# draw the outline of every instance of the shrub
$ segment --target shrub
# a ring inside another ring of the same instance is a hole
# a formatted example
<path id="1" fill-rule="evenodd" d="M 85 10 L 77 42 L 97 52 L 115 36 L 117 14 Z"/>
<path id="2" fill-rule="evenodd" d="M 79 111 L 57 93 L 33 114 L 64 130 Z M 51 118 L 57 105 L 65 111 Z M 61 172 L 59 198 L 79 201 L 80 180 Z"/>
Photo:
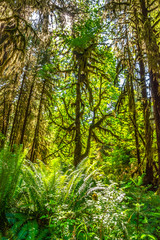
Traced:
<path id="1" fill-rule="evenodd" d="M 11 204 L 14 197 L 15 199 L 16 190 L 18 186 L 20 177 L 22 162 L 23 164 L 24 155 L 22 152 L 21 148 L 15 147 L 14 151 L 12 153 L 10 150 L 9 146 L 7 146 L 2 150 L 0 152 L 0 225 L 2 232 L 5 232 L 5 226 L 7 222 L 6 219 L 6 213 L 7 209 L 11 207 Z"/>

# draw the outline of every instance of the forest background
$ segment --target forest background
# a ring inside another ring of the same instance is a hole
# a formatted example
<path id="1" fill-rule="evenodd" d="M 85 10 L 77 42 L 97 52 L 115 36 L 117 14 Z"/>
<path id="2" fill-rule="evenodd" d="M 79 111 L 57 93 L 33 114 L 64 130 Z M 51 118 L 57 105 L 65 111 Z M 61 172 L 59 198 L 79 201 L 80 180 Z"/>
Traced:
<path id="1" fill-rule="evenodd" d="M 160 239 L 160 229 L 158 225 L 160 218 L 159 196 L 160 190 L 160 48 L 160 0 L 105 1 L 91 0 L 74 0 L 70 1 L 56 0 L 34 0 L 16 1 L 0 1 L 0 151 L 0 226 L 2 239 L 135 239 Z"/>

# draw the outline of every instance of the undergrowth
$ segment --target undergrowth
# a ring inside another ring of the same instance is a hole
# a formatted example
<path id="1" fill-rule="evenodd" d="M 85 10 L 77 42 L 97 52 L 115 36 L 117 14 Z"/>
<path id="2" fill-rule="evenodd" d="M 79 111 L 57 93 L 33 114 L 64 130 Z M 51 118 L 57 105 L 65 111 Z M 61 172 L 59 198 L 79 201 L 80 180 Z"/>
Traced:
<path id="1" fill-rule="evenodd" d="M 47 166 L 41 162 L 33 163 L 27 160 L 23 161 L 24 155 L 20 149 L 16 149 L 11 153 L 8 146 L 0 152 L 0 177 L 1 181 L 0 190 L 1 235 L 0 239 L 5 240 L 18 240 L 29 239 L 33 240 L 62 239 L 92 240 L 97 239 L 113 240 L 138 239 L 159 239 L 160 233 L 160 229 L 159 225 L 160 219 L 160 197 L 149 191 L 144 187 L 136 184 L 134 180 L 127 183 L 116 183 L 111 181 L 106 185 L 105 176 L 98 168 L 95 161 L 91 166 L 86 158 L 76 169 L 69 169 L 64 173 L 57 166 L 51 167 Z"/>

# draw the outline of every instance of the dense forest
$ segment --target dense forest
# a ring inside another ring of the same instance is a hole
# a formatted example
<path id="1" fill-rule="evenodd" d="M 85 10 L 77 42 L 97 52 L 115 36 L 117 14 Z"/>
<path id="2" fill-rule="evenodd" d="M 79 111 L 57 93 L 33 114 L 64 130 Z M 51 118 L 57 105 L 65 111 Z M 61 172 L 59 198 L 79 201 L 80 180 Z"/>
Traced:
<path id="1" fill-rule="evenodd" d="M 39 240 L 43 239 L 76 240 L 139 240 L 160 239 L 160 59 L 160 0 L 18 0 L 0 0 L 0 7 L 0 240 Z"/>

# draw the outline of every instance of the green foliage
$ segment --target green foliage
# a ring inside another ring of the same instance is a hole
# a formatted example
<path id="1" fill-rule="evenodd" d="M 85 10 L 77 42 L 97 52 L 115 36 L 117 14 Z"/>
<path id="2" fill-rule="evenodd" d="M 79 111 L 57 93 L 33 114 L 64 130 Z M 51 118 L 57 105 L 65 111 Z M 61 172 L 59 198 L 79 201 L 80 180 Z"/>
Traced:
<path id="1" fill-rule="evenodd" d="M 22 152 L 22 151 L 21 147 L 15 147 L 13 151 L 11 153 L 9 145 L 8 147 L 7 145 L 3 150 L 0 151 L 0 216 L 1 214 L 1 213 L 6 211 L 7 208 L 9 208 L 12 201 L 16 196 L 15 197 L 16 192 L 19 182 L 24 155 Z"/>
<path id="2" fill-rule="evenodd" d="M 41 163 L 37 164 L 34 164 L 26 162 L 23 167 L 21 188 L 19 188 L 19 194 L 16 195 L 14 201 L 15 204 L 7 214 L 7 218 L 10 226 L 9 236 L 13 239 L 50 239 L 52 235 L 52 239 L 70 239 L 75 235 L 77 239 L 98 239 L 102 231 L 104 236 L 108 236 L 108 235 L 113 227 L 119 229 L 119 234 L 122 234 L 120 226 L 117 221 L 121 222 L 122 221 L 117 219 L 121 216 L 121 220 L 124 216 L 121 214 L 119 206 L 124 197 L 124 193 L 123 193 L 117 189 L 116 185 L 105 186 L 101 181 L 101 176 L 97 168 L 96 162 L 89 167 L 88 166 L 88 160 L 84 160 L 75 171 L 71 170 L 64 173 L 60 173 L 54 174 Z M 111 215 L 112 217 L 108 222 Z M 107 214 L 110 212 L 110 216 Z"/>
<path id="3" fill-rule="evenodd" d="M 12 213 L 7 215 L 8 219 L 9 222 L 12 227 L 11 228 L 9 234 L 10 239 L 17 240 L 22 240 L 26 239 L 29 240 L 29 239 L 33 240 L 37 239 L 39 240 L 46 239 L 50 239 L 51 236 L 46 226 L 46 228 L 41 227 L 37 220 L 36 220 L 34 215 L 28 215 L 25 213 Z"/>
<path id="4" fill-rule="evenodd" d="M 26 161 L 22 164 L 24 155 L 19 148 L 13 153 L 9 151 L 9 148 L 5 148 L 1 153 L 1 166 L 4 159 L 8 164 L 5 174 L 8 181 L 8 185 L 5 190 L 10 192 L 4 194 L 6 200 L 5 211 L 7 211 L 6 216 L 8 223 L 6 234 L 7 238 L 3 237 L 2 239 L 20 240 L 27 239 L 40 239 L 65 239 L 89 240 L 100 239 L 110 240 L 141 239 L 158 239 L 160 232 L 159 226 L 160 216 L 160 197 L 143 187 L 140 180 L 134 180 L 126 184 L 122 183 L 122 188 L 116 183 L 110 181 L 106 185 L 103 180 L 105 176 L 100 170 L 96 161 L 91 164 L 87 158 L 81 162 L 75 170 L 69 169 L 65 172 L 60 171 L 59 167 L 51 166 L 47 166 L 41 162 L 33 163 Z M 9 187 L 12 178 L 16 181 L 13 193 Z M 14 168 L 19 174 L 15 178 Z M 9 165 L 12 158 L 12 167 Z"/>
<path id="5" fill-rule="evenodd" d="M 98 38 L 98 33 L 100 33 L 102 26 L 99 18 L 93 19 L 90 18 L 84 21 L 85 20 L 83 20 L 77 24 L 77 23 L 73 26 L 73 30 L 75 35 L 75 37 L 67 36 L 64 35 L 66 43 L 73 48 L 78 49 L 81 51 L 85 49 L 91 45 L 91 44 L 96 42 L 95 41 L 96 34 Z"/>
<path id="6" fill-rule="evenodd" d="M 26 173 L 26 167 L 25 165 L 24 176 L 25 187 L 23 187 L 24 195 L 27 193 L 28 204 L 24 205 L 20 205 L 19 208 L 29 214 L 23 221 L 28 223 L 24 224 L 20 222 L 23 226 L 25 232 L 29 221 L 33 221 L 35 225 L 35 220 L 42 224 L 42 221 L 47 228 L 48 224 L 48 234 L 52 234 L 52 239 L 70 239 L 75 235 L 77 239 L 98 239 L 102 234 L 107 239 L 116 239 L 116 235 L 121 236 L 125 234 L 125 224 L 123 221 L 125 216 L 122 212 L 124 207 L 121 203 L 124 198 L 124 193 L 116 187 L 118 186 L 111 183 L 108 187 L 101 182 L 101 176 L 98 170 L 96 170 L 97 166 L 96 162 L 89 167 L 88 166 L 88 160 L 85 160 L 79 165 L 77 169 L 68 171 L 64 174 L 55 175 L 45 174 L 43 170 L 35 164 L 30 164 L 27 168 L 30 172 L 28 177 Z M 18 236 L 22 234 L 17 230 L 20 228 L 16 228 Z M 52 189 L 50 192 L 50 184 L 52 182 Z M 28 192 L 25 191 L 27 187 Z"/>
<path id="7" fill-rule="evenodd" d="M 113 146 L 110 146 L 106 144 L 103 148 L 102 152 L 104 161 L 103 167 L 104 171 L 107 175 L 109 179 L 116 181 L 118 177 L 118 179 L 121 180 L 127 177 L 128 173 L 130 169 L 130 162 L 133 156 L 132 155 L 130 150 L 129 149 L 125 149 L 125 147 L 115 146 L 113 151 Z"/>
<path id="8" fill-rule="evenodd" d="M 49 199 L 49 195 L 51 198 L 54 193 L 54 188 L 55 188 L 54 184 L 55 176 L 52 176 L 52 179 L 48 182 L 47 182 L 50 177 L 50 175 L 53 175 L 44 168 L 43 163 L 41 163 L 41 167 L 37 162 L 36 164 L 32 164 L 30 161 L 26 161 L 25 165 L 23 167 L 23 181 L 21 191 L 22 196 L 21 200 L 22 202 L 22 206 L 19 202 L 21 208 L 25 208 L 25 206 L 29 206 L 30 211 L 36 213 L 38 216 L 40 212 L 42 215 L 45 211 L 47 203 Z M 52 194 L 51 192 L 52 189 Z"/>
<path id="9" fill-rule="evenodd" d="M 81 90 L 80 118 L 80 127 L 82 147 L 82 153 L 86 153 L 87 145 L 89 140 L 91 151 L 94 152 L 95 150 L 93 146 L 96 142 L 96 147 L 106 141 L 107 136 L 112 134 L 112 122 L 114 118 L 114 109 L 119 93 L 118 88 L 114 86 L 113 81 L 115 74 L 115 57 L 111 50 L 103 46 L 90 44 L 90 48 L 78 50 L 74 47 L 72 52 L 70 47 L 67 52 L 59 47 L 56 54 L 56 61 L 59 62 L 59 68 L 56 74 L 62 80 L 59 85 L 57 84 L 55 88 L 55 92 L 50 102 L 49 113 L 52 118 L 50 122 L 50 129 L 54 144 L 51 150 L 54 156 L 59 157 L 63 166 L 67 162 L 71 162 L 74 156 L 75 140 L 74 142 L 76 129 L 75 125 L 76 113 L 76 88 L 77 84 L 78 67 L 82 68 L 84 68 L 81 74 L 81 82 L 80 86 Z M 92 130 L 90 141 L 89 139 L 90 131 Z"/>
<path id="10" fill-rule="evenodd" d="M 100 36 L 100 32 L 101 34 L 103 30 L 104 32 L 105 25 L 103 24 L 102 17 L 102 11 L 100 11 L 100 5 L 99 5 L 95 3 L 95 4 L 96 5 L 85 3 L 80 2 L 78 3 L 81 9 L 84 8 L 84 12 L 82 16 L 81 16 L 77 19 L 75 19 L 71 26 L 71 29 L 66 28 L 65 31 L 60 34 L 63 39 L 64 39 L 66 44 L 70 47 L 77 50 L 78 51 L 83 52 L 84 49 L 88 48 L 91 44 L 95 44 L 99 42 L 100 37 L 102 41 L 102 36 Z"/>
<path id="11" fill-rule="evenodd" d="M 160 197 L 155 194 L 154 192 L 150 191 L 148 191 L 146 187 L 140 186 L 140 178 L 137 182 L 133 181 L 125 185 L 126 198 L 127 202 L 128 222 L 128 230 L 130 237 L 130 239 L 159 239 L 160 231 L 159 225 L 160 217 Z"/>
<path id="12" fill-rule="evenodd" d="M 159 239 L 160 233 L 160 198 L 154 193 L 143 187 L 144 172 L 149 183 L 155 183 L 158 175 L 158 163 L 156 130 L 158 135 L 158 120 L 154 119 L 152 115 L 158 116 L 158 93 L 159 45 L 160 40 L 158 36 L 160 26 L 158 1 L 140 1 L 124 2 L 91 0 L 61 1 L 6 1 L 2 1 L 1 26 L 1 67 L 4 73 L 1 79 L 0 88 L 0 113 L 1 117 L 0 130 L 0 137 L 1 145 L 6 147 L 0 151 L 0 239 L 22 240 L 49 239 L 105 239 L 109 240 L 142 239 Z M 13 148 L 14 143 L 23 143 L 23 147 L 29 149 L 29 157 L 34 163 L 27 160 L 23 163 L 24 155 L 20 148 Z M 46 165 L 36 159 L 46 161 L 54 157 L 55 164 Z M 114 39 L 114 47 L 116 53 L 111 52 L 109 39 Z M 122 90 L 117 80 L 119 74 L 124 81 Z M 121 180 L 127 181 L 132 175 L 132 179 L 121 185 L 114 182 Z M 5 143 L 10 139 L 11 149 Z M 76 169 L 71 165 L 74 158 Z M 50 39 L 51 28 L 55 28 Z M 21 51 L 25 58 L 23 64 Z"/>

